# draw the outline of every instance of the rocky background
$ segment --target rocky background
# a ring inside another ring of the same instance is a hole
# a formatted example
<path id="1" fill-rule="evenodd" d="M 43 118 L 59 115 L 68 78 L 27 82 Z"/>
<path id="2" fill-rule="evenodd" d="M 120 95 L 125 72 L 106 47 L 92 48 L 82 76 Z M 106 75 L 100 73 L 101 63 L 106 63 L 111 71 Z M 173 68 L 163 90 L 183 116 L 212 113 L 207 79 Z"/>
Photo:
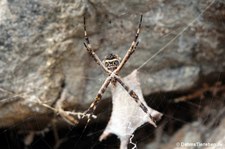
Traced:
<path id="1" fill-rule="evenodd" d="M 98 119 L 91 123 L 83 132 L 86 123 L 81 121 L 77 126 L 70 127 L 62 118 L 55 116 L 54 112 L 41 105 L 37 100 L 54 107 L 62 97 L 62 93 L 66 94 L 61 105 L 64 109 L 82 112 L 87 109 L 104 80 L 106 76 L 89 55 L 83 44 L 83 15 L 86 15 L 88 35 L 95 51 L 101 59 L 110 52 L 116 53 L 122 57 L 131 44 L 135 34 L 141 14 L 143 14 L 142 28 L 137 49 L 121 72 L 121 76 L 127 76 L 133 69 L 138 69 L 144 95 L 147 103 L 165 115 L 156 130 L 152 126 L 146 125 L 137 130 L 134 140 L 140 148 L 176 148 L 176 142 L 221 142 L 225 144 L 225 120 L 224 116 L 225 112 L 224 104 L 225 90 L 225 2 L 221 0 L 153 0 L 136 1 L 132 0 L 116 1 L 102 0 L 98 1 L 92 0 L 49 0 L 45 1 L 33 0 L 0 0 L 0 108 L 1 148 L 23 148 L 27 146 L 47 148 L 51 147 L 72 148 L 118 148 L 118 141 L 114 135 L 103 143 L 95 142 L 107 123 L 111 110 L 110 92 L 106 93 L 96 112 Z"/>

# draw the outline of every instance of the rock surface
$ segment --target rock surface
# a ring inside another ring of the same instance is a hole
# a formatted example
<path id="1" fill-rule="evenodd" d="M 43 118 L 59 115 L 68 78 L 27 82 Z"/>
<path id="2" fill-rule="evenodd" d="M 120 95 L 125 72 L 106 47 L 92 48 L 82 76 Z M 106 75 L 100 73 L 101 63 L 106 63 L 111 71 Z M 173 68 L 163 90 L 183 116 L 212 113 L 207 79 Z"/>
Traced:
<path id="1" fill-rule="evenodd" d="M 171 148 L 190 149 L 195 149 L 196 147 L 202 149 L 210 149 L 214 148 L 219 149 L 223 149 L 225 145 L 224 143 L 225 141 L 224 135 L 225 127 L 225 121 L 224 117 L 221 121 L 220 125 L 215 129 L 213 130 L 211 130 L 198 122 L 194 122 L 191 124 L 187 124 L 177 132 L 173 136 L 167 144 L 159 148 L 164 149 Z M 208 131 L 208 133 L 204 133 L 207 131 Z"/>
<path id="2" fill-rule="evenodd" d="M 128 75 L 133 69 L 138 68 L 140 72 L 142 87 L 144 95 L 148 95 L 154 92 L 167 91 L 165 92 L 185 90 L 194 87 L 201 77 L 214 72 L 223 72 L 225 67 L 225 45 L 224 41 L 225 33 L 225 28 L 220 26 L 225 20 L 224 14 L 225 2 L 221 0 L 217 1 L 211 5 L 209 1 L 202 0 L 197 2 L 194 0 L 175 0 L 171 1 L 157 0 L 134 1 L 126 0 L 122 2 L 118 1 L 107 1 L 101 0 L 97 2 L 92 0 L 80 0 L 74 1 L 50 0 L 46 1 L 30 0 L 1 0 L 0 5 L 0 108 L 0 127 L 9 126 L 30 117 L 40 114 L 46 113 L 46 109 L 38 104 L 36 99 L 38 98 L 49 105 L 53 105 L 59 98 L 63 90 L 67 90 L 68 94 L 71 98 L 65 99 L 70 107 L 79 107 L 76 109 L 83 109 L 87 108 L 106 77 L 87 52 L 83 45 L 83 15 L 86 11 L 87 21 L 87 29 L 92 44 L 96 52 L 102 60 L 109 52 L 117 53 L 122 57 L 130 45 L 134 37 L 140 16 L 140 13 L 144 15 L 139 45 L 121 73 L 122 76 Z M 151 56 L 165 46 L 166 48 L 149 62 Z M 103 97 L 111 97 L 109 93 Z M 210 4 L 210 8 L 206 9 Z M 168 47 L 167 45 L 172 40 Z"/>

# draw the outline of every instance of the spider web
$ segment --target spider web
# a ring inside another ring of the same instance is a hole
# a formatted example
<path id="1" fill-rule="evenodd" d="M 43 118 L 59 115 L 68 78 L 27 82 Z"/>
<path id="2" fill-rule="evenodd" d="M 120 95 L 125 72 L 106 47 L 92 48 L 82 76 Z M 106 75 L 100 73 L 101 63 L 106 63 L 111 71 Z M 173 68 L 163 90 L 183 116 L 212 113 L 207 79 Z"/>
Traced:
<path id="1" fill-rule="evenodd" d="M 156 124 L 149 117 L 138 105 L 122 87 L 122 86 L 118 85 L 116 86 L 111 86 L 112 94 L 112 101 L 113 105 L 111 117 L 106 128 L 103 133 L 100 137 L 100 141 L 101 141 L 107 137 L 110 133 L 116 134 L 120 139 L 121 144 L 120 148 L 125 149 L 127 146 L 129 140 L 135 130 L 139 127 L 147 122 L 151 124 L 156 127 Z M 151 114 L 153 118 L 157 119 L 158 120 L 161 118 L 162 114 L 148 107 L 144 100 L 136 70 L 134 70 L 130 75 L 126 76 L 123 80 L 138 96 L 141 102 L 147 107 Z"/>
<path id="2" fill-rule="evenodd" d="M 133 134 L 136 129 L 144 124 L 149 121 L 146 114 L 140 109 L 137 104 L 132 101 L 129 96 L 121 87 L 116 87 L 118 88 L 112 88 L 112 99 L 113 105 L 111 117 L 104 131 L 100 137 L 100 141 L 106 138 L 109 134 L 116 134 L 119 138 L 121 143 L 119 148 L 123 149 L 127 147 L 128 143 L 134 144 L 134 148 L 136 148 L 136 144 L 135 144 L 130 140 L 133 138 Z M 124 78 L 124 80 L 134 90 L 145 104 L 147 107 L 147 105 L 144 100 L 141 91 L 139 81 L 137 77 L 137 71 L 142 69 L 148 62 L 152 60 L 158 55 L 162 52 L 172 43 L 179 37 L 202 16 L 203 13 L 214 4 L 215 0 L 214 0 L 195 18 L 185 27 L 173 38 L 165 45 L 149 58 L 135 70 L 131 74 Z M 149 122 L 153 125 L 156 126 L 152 121 Z M 157 111 L 153 111 L 159 114 Z M 184 120 L 183 123 L 187 123 Z M 152 110 L 154 109 L 149 108 Z"/>
<path id="3" fill-rule="evenodd" d="M 113 105 L 111 117 L 103 133 L 100 137 L 100 141 L 101 140 L 105 139 L 110 133 L 116 134 L 120 139 L 120 143 L 121 142 L 120 148 L 123 149 L 127 147 L 128 141 L 131 137 L 134 131 L 139 127 L 149 121 L 146 114 L 142 111 L 141 110 L 135 102 L 130 99 L 129 95 L 126 93 L 124 91 L 121 87 L 116 87 L 118 88 L 112 88 L 112 98 Z M 173 38 L 164 46 L 160 49 L 148 59 L 133 72 L 131 74 L 124 78 L 124 80 L 138 95 L 145 104 L 147 107 L 147 105 L 144 100 L 141 91 L 139 81 L 137 77 L 137 71 L 144 67 L 149 61 L 153 60 L 156 56 L 162 52 L 172 43 L 180 36 L 191 26 L 192 26 L 207 9 L 211 7 L 215 0 L 214 0 L 194 19 L 184 28 Z M 156 127 L 156 126 L 151 120 L 150 123 Z M 133 144 L 131 141 L 129 142 Z M 156 112 L 158 111 L 153 111 Z M 141 114 L 138 113 L 140 112 Z"/>
<path id="4" fill-rule="evenodd" d="M 140 109 L 137 104 L 132 101 L 129 96 L 121 87 L 116 87 L 118 88 L 112 88 L 112 99 L 113 105 L 111 117 L 104 131 L 100 137 L 100 141 L 101 140 L 105 139 L 108 135 L 112 133 L 117 135 L 119 137 L 120 141 L 120 147 L 121 149 L 125 149 L 129 143 L 135 146 L 133 148 L 137 147 L 135 143 L 132 142 L 133 134 L 136 129 L 142 125 L 149 121 L 146 114 Z M 191 26 L 199 19 L 205 11 L 213 5 L 216 0 L 214 0 L 195 18 L 184 28 L 173 38 L 165 45 L 149 58 L 135 70 L 131 74 L 124 78 L 124 80 L 134 90 L 145 104 L 147 107 L 147 105 L 144 100 L 141 91 L 139 81 L 137 77 L 137 71 L 142 69 L 148 62 L 152 60 L 158 55 L 162 52 L 172 43 L 179 37 Z M 149 122 L 153 125 L 156 126 L 152 121 Z M 159 114 L 161 114 L 156 111 L 153 111 Z M 184 120 L 183 123 L 187 123 Z M 149 108 L 152 110 L 154 109 Z"/>

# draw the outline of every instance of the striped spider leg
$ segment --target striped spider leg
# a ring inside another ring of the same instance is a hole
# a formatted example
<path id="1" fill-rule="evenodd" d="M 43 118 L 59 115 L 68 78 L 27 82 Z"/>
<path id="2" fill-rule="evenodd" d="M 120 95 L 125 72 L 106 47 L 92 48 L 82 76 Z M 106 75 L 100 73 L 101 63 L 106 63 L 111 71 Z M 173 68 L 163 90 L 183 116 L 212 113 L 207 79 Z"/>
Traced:
<path id="1" fill-rule="evenodd" d="M 91 47 L 91 45 L 87 35 L 86 29 L 85 18 L 84 19 L 84 31 L 85 39 L 86 43 L 84 43 L 85 46 L 90 55 L 93 57 L 97 64 L 101 66 L 106 73 L 107 71 L 108 76 L 98 92 L 97 96 L 95 98 L 94 102 L 93 102 L 85 113 L 90 113 L 92 114 L 94 110 L 95 110 L 97 105 L 101 99 L 105 91 L 110 83 L 115 86 L 119 81 L 119 83 L 128 93 L 135 101 L 146 114 L 155 122 L 156 120 L 151 116 L 151 112 L 148 109 L 140 100 L 137 94 L 126 85 L 122 80 L 118 74 L 119 72 L 134 52 L 138 44 L 138 41 L 137 41 L 140 31 L 142 19 L 142 14 L 141 17 L 139 24 L 134 40 L 131 45 L 121 62 L 120 63 L 120 59 L 117 55 L 111 54 L 110 54 L 107 56 L 105 58 L 102 62 L 100 60 Z"/>
<path id="2" fill-rule="evenodd" d="M 101 61 L 92 48 L 92 47 L 90 43 L 89 39 L 87 35 L 86 26 L 86 21 L 85 16 L 83 21 L 84 25 L 84 33 L 86 44 L 84 41 L 84 45 L 89 53 L 93 58 L 97 64 L 101 66 L 105 72 L 109 74 L 110 73 L 112 72 L 108 70 Z"/>
<path id="3" fill-rule="evenodd" d="M 107 74 L 111 74 L 112 72 L 106 68 L 106 66 L 102 63 L 100 59 L 94 51 L 91 45 L 87 34 L 86 27 L 86 20 L 84 15 L 84 21 L 83 19 L 84 27 L 84 32 L 85 40 L 84 45 L 86 49 L 91 56 L 95 61 Z M 101 88 L 99 90 L 96 96 L 94 101 L 90 106 L 86 112 L 85 110 L 85 114 L 91 113 L 90 117 L 88 119 L 89 122 L 91 116 L 92 116 L 93 113 L 96 108 L 97 104 L 98 104 L 102 97 L 102 96 L 110 83 L 112 78 L 110 76 L 108 77 L 107 77 Z"/>
<path id="4" fill-rule="evenodd" d="M 140 21 L 138 27 L 135 37 L 130 47 L 124 57 L 120 64 L 115 71 L 115 74 L 118 74 L 119 72 L 128 60 L 130 57 L 134 52 L 139 42 L 136 40 L 138 39 L 141 27 L 142 19 L 143 16 L 141 15 Z"/>

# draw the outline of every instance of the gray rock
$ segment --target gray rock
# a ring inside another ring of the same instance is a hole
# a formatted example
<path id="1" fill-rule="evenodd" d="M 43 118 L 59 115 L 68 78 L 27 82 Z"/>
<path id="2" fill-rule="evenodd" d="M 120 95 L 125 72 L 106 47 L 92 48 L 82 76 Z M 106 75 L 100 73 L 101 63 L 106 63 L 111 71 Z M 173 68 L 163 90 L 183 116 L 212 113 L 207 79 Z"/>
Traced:
<path id="1" fill-rule="evenodd" d="M 174 135 L 170 137 L 170 141 L 165 144 L 160 146 L 159 148 L 162 149 L 170 148 L 173 149 L 179 148 L 186 149 L 193 149 L 197 148 L 202 149 L 207 149 L 216 148 L 220 149 L 224 148 L 224 135 L 225 127 L 224 123 L 225 121 L 224 117 L 223 117 L 218 127 L 214 128 L 210 128 L 204 125 L 198 121 L 194 122 L 193 123 L 184 125 L 182 128 L 177 131 Z M 147 149 L 151 147 L 155 143 L 151 144 L 150 144 L 145 147 Z M 224 111 L 223 109 L 223 113 L 224 115 Z"/>
<path id="2" fill-rule="evenodd" d="M 96 52 L 102 60 L 107 53 L 113 52 L 123 56 L 133 40 L 140 16 L 140 13 L 144 15 L 141 33 L 139 38 L 140 43 L 136 51 L 125 66 L 121 73 L 122 78 L 127 75 L 135 69 L 138 68 L 141 74 L 142 87 L 144 95 L 148 95 L 154 92 L 163 91 L 173 91 L 189 89 L 203 76 L 213 72 L 217 72 L 224 71 L 225 65 L 224 35 L 225 29 L 221 27 L 221 23 L 225 18 L 221 17 L 224 1 L 220 0 L 215 2 L 203 15 L 199 16 L 209 4 L 205 1 L 176 0 L 168 2 L 164 1 L 149 0 L 141 1 L 95 1 L 82 0 L 74 1 L 50 0 L 46 1 L 30 0 L 1 0 L 0 5 L 0 108 L 0 127 L 14 124 L 34 115 L 46 113 L 46 109 L 37 103 L 37 98 L 52 106 L 59 98 L 63 90 L 67 89 L 68 95 L 72 98 L 65 99 L 70 107 L 78 107 L 78 109 L 86 109 L 94 97 L 106 77 L 101 71 L 89 55 L 83 45 L 83 16 L 86 7 L 87 27 L 91 42 Z M 149 59 L 163 47 L 162 53 L 160 53 L 151 60 Z M 187 29 L 179 36 L 180 32 L 185 28 Z M 111 97 L 109 93 L 103 97 Z M 190 28 L 186 28 L 188 24 Z M 196 19 L 194 23 L 191 22 Z"/>

